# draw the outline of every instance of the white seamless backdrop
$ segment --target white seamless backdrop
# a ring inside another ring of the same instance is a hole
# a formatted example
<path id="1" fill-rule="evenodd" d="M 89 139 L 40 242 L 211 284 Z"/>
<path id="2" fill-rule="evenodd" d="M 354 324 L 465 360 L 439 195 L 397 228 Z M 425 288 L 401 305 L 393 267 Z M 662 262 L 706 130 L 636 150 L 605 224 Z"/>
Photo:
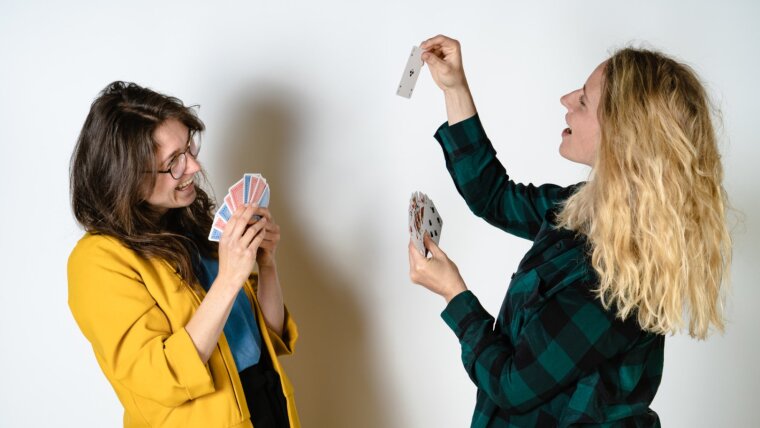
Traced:
<path id="1" fill-rule="evenodd" d="M 727 332 L 700 343 L 683 335 L 667 338 L 664 379 L 653 405 L 666 427 L 755 427 L 760 384 L 760 338 L 754 304 L 758 299 L 759 219 L 757 111 L 760 32 L 760 5 L 751 1 L 528 2 L 342 1 L 335 0 L 274 2 L 217 1 L 52 2 L 5 0 L 0 5 L 0 187 L 6 206 L 1 215 L 4 230 L 0 245 L 4 288 L 0 305 L 0 427 L 100 427 L 121 425 L 122 409 L 67 308 L 66 260 L 82 232 L 73 220 L 68 199 L 68 161 L 92 99 L 111 80 L 131 80 L 200 106 L 200 116 L 207 126 L 201 159 L 218 196 L 243 172 L 262 172 L 271 181 L 273 214 L 284 229 L 279 261 L 285 296 L 302 334 L 295 356 L 283 359 L 295 385 L 301 416 L 306 427 L 468 427 L 476 392 L 461 365 L 457 340 L 439 317 L 445 301 L 408 281 L 406 207 L 410 192 L 421 189 L 432 197 L 445 219 L 441 245 L 458 264 L 467 283 L 491 313 L 496 313 L 512 272 L 530 243 L 505 234 L 472 215 L 454 188 L 432 133 L 446 119 L 442 96 L 425 70 L 410 101 L 394 95 L 410 47 L 440 32 L 462 41 L 465 67 L 485 127 L 513 178 L 521 182 L 569 184 L 585 179 L 589 170 L 561 159 L 557 151 L 565 116 L 558 97 L 580 86 L 611 50 L 631 43 L 660 49 L 692 65 L 702 77 L 723 117 L 721 132 L 728 193 L 744 220 L 735 230 L 735 253 Z"/>

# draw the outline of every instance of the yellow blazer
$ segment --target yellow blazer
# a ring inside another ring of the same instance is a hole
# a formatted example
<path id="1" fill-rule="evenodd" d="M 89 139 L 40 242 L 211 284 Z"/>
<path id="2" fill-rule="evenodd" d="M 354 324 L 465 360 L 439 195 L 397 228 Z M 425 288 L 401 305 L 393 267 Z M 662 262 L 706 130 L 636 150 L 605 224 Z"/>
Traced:
<path id="1" fill-rule="evenodd" d="M 114 389 L 125 410 L 123 422 L 127 428 L 148 427 L 251 427 L 250 414 L 230 348 L 223 333 L 207 364 L 203 364 L 185 327 L 203 299 L 187 285 L 166 261 L 145 259 L 126 247 L 116 238 L 88 233 L 77 243 L 68 260 L 69 306 L 79 327 L 92 346 L 98 363 Z M 291 354 L 297 337 L 296 326 L 286 309 L 284 330 L 282 338 L 269 328 L 261 328 L 262 340 L 281 379 L 291 427 L 300 428 L 291 384 L 279 363 L 276 355 Z M 260 327 L 266 326 L 255 293 L 256 275 L 244 285 Z"/>

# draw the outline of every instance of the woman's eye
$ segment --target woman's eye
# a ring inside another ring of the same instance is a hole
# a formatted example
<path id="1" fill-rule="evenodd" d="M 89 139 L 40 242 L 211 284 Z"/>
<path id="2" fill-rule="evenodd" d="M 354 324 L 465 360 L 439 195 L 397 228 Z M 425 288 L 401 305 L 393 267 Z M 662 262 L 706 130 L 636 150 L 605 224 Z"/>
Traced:
<path id="1" fill-rule="evenodd" d="M 166 166 L 165 170 L 170 170 L 174 163 L 175 163 L 176 157 L 170 159 L 168 163 L 164 166 Z"/>

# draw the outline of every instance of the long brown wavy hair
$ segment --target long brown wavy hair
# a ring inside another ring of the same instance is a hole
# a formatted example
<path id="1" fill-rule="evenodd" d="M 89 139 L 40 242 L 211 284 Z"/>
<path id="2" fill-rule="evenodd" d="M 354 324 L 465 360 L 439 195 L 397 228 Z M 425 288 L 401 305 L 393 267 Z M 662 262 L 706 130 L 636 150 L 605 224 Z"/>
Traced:
<path id="1" fill-rule="evenodd" d="M 712 120 L 712 110 L 705 89 L 691 68 L 660 53 L 647 50 L 627 48 L 617 52 L 606 62 L 598 111 L 601 139 L 591 179 L 567 200 L 559 217 L 559 225 L 581 232 L 587 236 L 591 245 L 591 262 L 600 279 L 598 294 L 605 307 L 615 306 L 620 317 L 634 316 L 644 330 L 662 334 L 679 332 L 688 318 L 688 331 L 692 337 L 706 338 L 711 326 L 722 332 L 724 326 L 723 311 L 732 247 L 725 216 L 729 207 L 723 182 L 723 170 Z"/>
<path id="2" fill-rule="evenodd" d="M 173 118 L 184 124 L 192 135 L 201 133 L 205 127 L 192 108 L 184 105 L 180 100 L 131 83 L 117 81 L 108 85 L 93 102 L 78 139 L 70 162 L 70 185 L 72 209 L 76 219 L 89 233 L 113 236 L 142 257 L 165 259 L 189 285 L 198 286 L 192 265 L 199 255 L 214 257 L 219 247 L 206 239 L 213 217 L 214 204 L 205 191 L 196 186 L 196 199 L 187 207 L 171 209 L 162 214 L 147 203 L 146 199 L 157 178 L 156 159 L 158 144 L 154 137 L 155 130 L 168 119 Z M 203 171 L 195 177 L 196 184 L 202 178 L 206 183 Z"/>

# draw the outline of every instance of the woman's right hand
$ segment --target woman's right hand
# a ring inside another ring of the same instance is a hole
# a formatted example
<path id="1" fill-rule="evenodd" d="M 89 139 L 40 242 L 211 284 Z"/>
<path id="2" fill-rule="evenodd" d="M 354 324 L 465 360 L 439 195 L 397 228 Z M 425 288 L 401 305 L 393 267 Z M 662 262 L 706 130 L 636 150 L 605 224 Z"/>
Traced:
<path id="1" fill-rule="evenodd" d="M 442 35 L 438 35 L 423 42 L 420 46 L 425 51 L 422 55 L 423 61 L 428 64 L 433 78 L 436 83 L 444 92 L 447 111 L 448 122 L 450 126 L 473 116 L 477 113 L 463 69 L 460 45 L 458 41 Z"/>
<path id="2" fill-rule="evenodd" d="M 231 217 L 226 226 L 223 234 L 219 242 L 219 270 L 218 277 L 223 279 L 228 283 L 240 287 L 250 275 L 253 269 L 259 247 L 262 243 L 266 236 L 266 230 L 267 218 L 263 217 L 249 225 L 249 221 L 259 208 L 252 204 L 236 211 Z"/>
<path id="3" fill-rule="evenodd" d="M 423 42 L 419 47 L 424 50 L 422 55 L 422 59 L 429 67 L 433 78 L 435 82 L 442 90 L 447 91 L 467 88 L 467 82 L 463 68 L 460 43 L 456 40 L 443 35 L 438 35 Z"/>

